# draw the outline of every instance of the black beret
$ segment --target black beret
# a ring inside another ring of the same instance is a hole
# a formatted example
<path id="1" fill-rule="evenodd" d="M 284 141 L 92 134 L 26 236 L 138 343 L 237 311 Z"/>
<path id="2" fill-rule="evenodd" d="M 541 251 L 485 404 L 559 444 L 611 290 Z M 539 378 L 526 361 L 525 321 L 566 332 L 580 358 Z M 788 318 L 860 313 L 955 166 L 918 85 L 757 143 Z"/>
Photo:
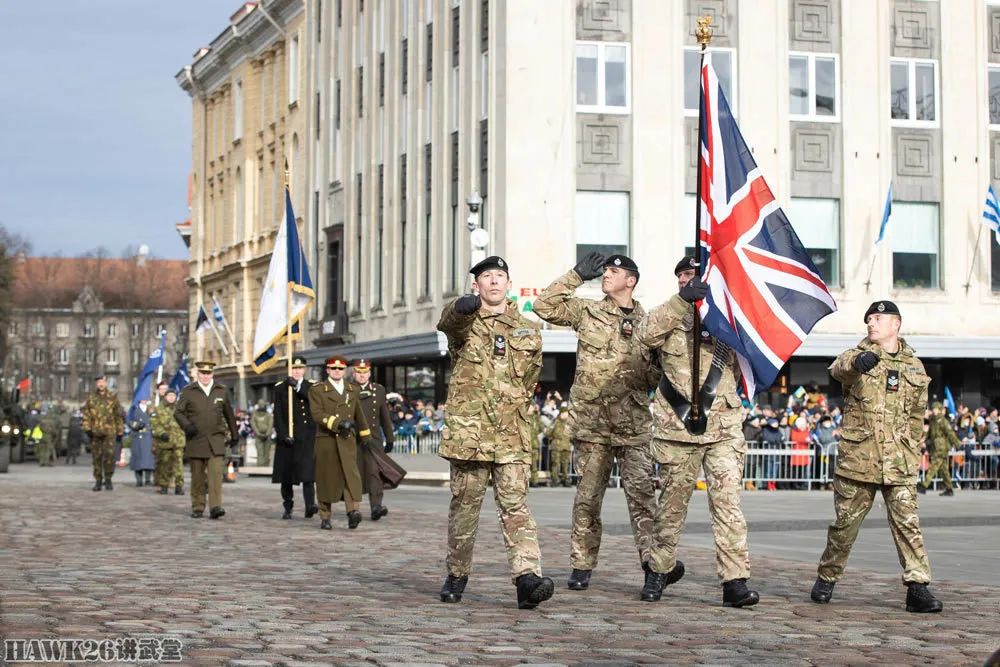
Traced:
<path id="1" fill-rule="evenodd" d="M 682 272 L 688 270 L 696 270 L 697 266 L 697 261 L 695 257 L 691 256 L 685 256 L 676 264 L 674 271 L 675 276 L 679 275 Z"/>
<path id="2" fill-rule="evenodd" d="M 612 268 L 610 267 L 620 268 L 639 274 L 638 268 L 634 261 L 630 258 L 624 255 L 616 254 L 607 257 L 604 264 L 604 268 Z"/>
<path id="3" fill-rule="evenodd" d="M 493 269 L 501 269 L 509 274 L 509 266 L 505 260 L 498 256 L 490 256 L 476 264 L 470 269 L 470 273 L 475 277 L 478 277 L 482 272 Z"/>
<path id="4" fill-rule="evenodd" d="M 901 316 L 899 309 L 893 302 L 886 300 L 873 302 L 865 312 L 864 319 L 865 324 L 869 316 L 876 313 L 881 314 L 887 314 Z"/>

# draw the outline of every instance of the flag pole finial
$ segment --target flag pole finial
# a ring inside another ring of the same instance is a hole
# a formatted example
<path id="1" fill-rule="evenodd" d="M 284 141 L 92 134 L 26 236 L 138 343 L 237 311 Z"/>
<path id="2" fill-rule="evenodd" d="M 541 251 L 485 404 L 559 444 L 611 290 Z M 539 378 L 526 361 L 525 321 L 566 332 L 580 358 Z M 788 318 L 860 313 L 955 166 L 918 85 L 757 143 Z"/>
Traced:
<path id="1" fill-rule="evenodd" d="M 696 19 L 697 27 L 695 31 L 695 34 L 697 41 L 701 46 L 703 51 L 708 46 L 711 41 L 713 34 L 711 27 L 713 19 L 712 15 L 706 15 Z"/>

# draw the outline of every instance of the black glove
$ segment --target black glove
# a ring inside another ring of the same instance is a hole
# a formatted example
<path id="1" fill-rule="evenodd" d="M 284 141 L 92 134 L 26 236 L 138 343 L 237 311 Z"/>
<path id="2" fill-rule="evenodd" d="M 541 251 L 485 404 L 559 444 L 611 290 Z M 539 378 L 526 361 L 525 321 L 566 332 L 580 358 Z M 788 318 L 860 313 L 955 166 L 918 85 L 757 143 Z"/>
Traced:
<path id="1" fill-rule="evenodd" d="M 574 271 L 585 281 L 591 280 L 601 276 L 604 272 L 605 257 L 601 254 L 595 251 L 588 254 L 581 259 L 574 268 Z"/>
<path id="2" fill-rule="evenodd" d="M 91 430 L 86 430 L 88 431 L 84 431 L 84 432 L 88 439 L 93 439 L 94 437 L 94 432 Z"/>
<path id="3" fill-rule="evenodd" d="M 853 364 L 854 369 L 860 373 L 866 373 L 875 367 L 879 363 L 879 358 L 877 354 L 870 351 L 865 351 L 860 354 L 854 359 Z"/>
<path id="4" fill-rule="evenodd" d="M 355 427 L 355 423 L 351 420 L 344 420 L 336 425 L 337 430 L 339 435 L 347 437 L 352 432 Z"/>
<path id="5" fill-rule="evenodd" d="M 290 376 L 286 376 L 286 382 L 294 389 L 296 386 L 298 382 L 297 380 Z"/>
<path id="6" fill-rule="evenodd" d="M 282 444 L 283 444 L 290 447 L 294 446 L 295 440 L 294 438 L 290 436 L 286 436 L 286 437 L 282 439 Z"/>
<path id="7" fill-rule="evenodd" d="M 391 453 L 393 450 L 394 446 L 394 442 L 391 440 L 387 440 L 384 446 L 384 452 L 387 453 Z"/>
<path id="8" fill-rule="evenodd" d="M 197 429 L 194 425 L 190 425 L 184 428 L 185 435 L 189 438 L 193 438 L 196 437 L 198 433 Z"/>
<path id="9" fill-rule="evenodd" d="M 469 294 L 459 297 L 455 302 L 455 310 L 461 314 L 472 314 L 479 310 L 481 303 L 481 299 L 479 295 L 475 294 Z"/>
<path id="10" fill-rule="evenodd" d="M 679 290 L 679 294 L 682 299 L 690 303 L 704 299 L 708 292 L 708 286 L 702 280 L 700 276 L 695 276 L 683 287 Z"/>
<path id="11" fill-rule="evenodd" d="M 170 440 L 170 438 L 169 433 L 165 432 L 161 432 L 157 437 L 160 441 L 166 442 Z"/>

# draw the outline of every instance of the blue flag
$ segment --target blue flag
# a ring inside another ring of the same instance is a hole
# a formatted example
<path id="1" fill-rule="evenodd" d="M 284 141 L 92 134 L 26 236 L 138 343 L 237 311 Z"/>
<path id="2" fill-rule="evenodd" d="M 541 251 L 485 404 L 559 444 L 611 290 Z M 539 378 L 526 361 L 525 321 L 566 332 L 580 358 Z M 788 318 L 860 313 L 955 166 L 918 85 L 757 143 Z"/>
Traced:
<path id="1" fill-rule="evenodd" d="M 140 400 L 148 400 L 152 392 L 152 383 L 157 371 L 163 364 L 163 359 L 165 346 L 166 332 L 164 331 L 161 335 L 160 345 L 150 355 L 140 374 L 134 395 L 131 403 L 131 407 L 137 406 Z"/>
<path id="2" fill-rule="evenodd" d="M 891 214 L 892 192 L 892 183 L 890 182 L 884 208 L 883 216 L 879 233 L 879 235 L 875 242 L 876 245 L 883 240 L 885 233 Z"/>
<path id="3" fill-rule="evenodd" d="M 951 415 L 957 414 L 957 408 L 951 391 L 949 387 L 945 386 L 944 391 L 945 398 L 944 399 L 944 405 L 947 412 Z"/>
<path id="4" fill-rule="evenodd" d="M 988 188 L 983 215 L 983 223 L 989 227 L 994 231 L 997 242 L 1000 243 L 1000 204 L 994 191 L 991 184 Z"/>
<path id="5" fill-rule="evenodd" d="M 169 386 L 170 389 L 178 393 L 191 382 L 190 373 L 188 365 L 188 360 L 185 358 L 180 365 L 177 371 L 170 381 Z"/>

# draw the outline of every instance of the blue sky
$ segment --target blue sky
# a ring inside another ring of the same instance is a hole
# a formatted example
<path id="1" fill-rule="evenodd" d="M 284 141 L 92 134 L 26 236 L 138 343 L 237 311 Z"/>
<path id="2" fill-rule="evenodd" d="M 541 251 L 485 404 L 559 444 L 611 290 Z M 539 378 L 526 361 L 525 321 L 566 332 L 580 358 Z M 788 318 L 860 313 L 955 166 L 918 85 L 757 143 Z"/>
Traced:
<path id="1" fill-rule="evenodd" d="M 186 201 L 187 178 L 191 165 L 191 101 L 173 79 L 199 46 L 206 45 L 228 25 L 228 17 L 241 4 L 236 0 L 58 0 L 0 2 L 0 128 L 0 225 L 29 238 L 33 254 L 78 255 L 103 245 L 114 255 L 145 242 L 155 257 L 187 258 L 187 250 L 173 227 L 188 217 Z"/>

